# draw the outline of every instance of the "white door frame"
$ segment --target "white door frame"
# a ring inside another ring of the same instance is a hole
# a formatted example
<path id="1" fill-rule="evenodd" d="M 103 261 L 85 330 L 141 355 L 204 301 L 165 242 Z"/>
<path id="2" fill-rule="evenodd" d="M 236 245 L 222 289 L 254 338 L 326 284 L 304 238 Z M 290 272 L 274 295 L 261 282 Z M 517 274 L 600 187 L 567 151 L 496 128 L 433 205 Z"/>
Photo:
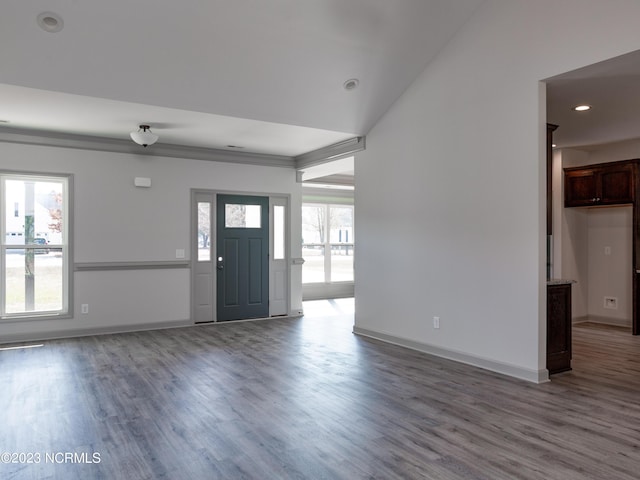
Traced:
<path id="1" fill-rule="evenodd" d="M 270 316 L 281 316 L 289 314 L 289 307 L 290 303 L 289 298 L 290 292 L 289 281 L 290 255 L 289 251 L 290 225 L 288 212 L 289 202 L 287 197 L 283 196 L 269 196 L 269 220 L 270 224 L 269 239 L 269 312 Z M 276 230 L 276 209 L 284 207 L 282 219 L 283 223 L 283 229 L 280 233 L 283 235 L 282 242 L 283 255 L 276 251 L 276 237 L 278 233 Z"/>
<path id="2" fill-rule="evenodd" d="M 190 227 L 191 295 L 191 320 L 196 323 L 196 296 L 199 285 L 198 280 L 198 226 L 197 199 L 207 195 L 210 199 L 211 204 L 210 215 L 210 244 L 211 260 L 215 261 L 216 229 L 216 200 L 218 194 L 261 196 L 269 198 L 270 220 L 269 245 L 269 315 L 291 315 L 291 198 L 291 194 L 204 189 L 191 189 L 190 213 L 191 223 Z M 276 205 L 285 207 L 285 257 L 280 264 L 273 265 L 274 241 L 273 218 L 273 210 Z M 214 267 L 211 280 L 211 300 L 213 308 L 211 314 L 211 321 L 216 323 L 217 319 L 216 307 L 217 303 L 216 286 L 216 275 Z M 279 279 L 284 283 L 284 298 L 278 299 L 273 296 L 282 290 L 276 284 L 279 276 L 274 274 L 279 271 L 283 273 L 284 277 Z M 282 309 L 282 301 L 285 305 L 284 313 Z"/>

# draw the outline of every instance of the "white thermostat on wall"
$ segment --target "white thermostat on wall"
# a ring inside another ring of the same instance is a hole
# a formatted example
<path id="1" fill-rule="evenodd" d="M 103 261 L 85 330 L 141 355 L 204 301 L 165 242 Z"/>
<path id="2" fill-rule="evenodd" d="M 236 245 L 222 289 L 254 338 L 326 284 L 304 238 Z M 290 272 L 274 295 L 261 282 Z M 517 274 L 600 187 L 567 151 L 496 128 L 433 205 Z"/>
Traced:
<path id="1" fill-rule="evenodd" d="M 134 185 L 137 187 L 142 187 L 147 188 L 151 187 L 151 180 L 150 178 L 142 177 L 135 177 L 134 180 Z"/>

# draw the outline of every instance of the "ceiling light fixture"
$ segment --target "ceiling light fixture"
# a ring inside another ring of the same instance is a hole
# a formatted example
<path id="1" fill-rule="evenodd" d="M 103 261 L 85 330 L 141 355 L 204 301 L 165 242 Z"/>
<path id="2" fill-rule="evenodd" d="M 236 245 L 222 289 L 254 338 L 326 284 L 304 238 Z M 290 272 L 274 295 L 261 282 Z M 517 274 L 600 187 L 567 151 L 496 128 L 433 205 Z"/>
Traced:
<path id="1" fill-rule="evenodd" d="M 136 143 L 145 147 L 153 144 L 158 140 L 159 136 L 152 133 L 149 125 L 140 125 L 138 131 L 130 133 L 132 140 Z"/>
<path id="2" fill-rule="evenodd" d="M 581 104 L 581 105 L 574 106 L 572 109 L 575 111 L 580 112 L 591 110 L 592 107 L 589 105 L 585 104 Z"/>
<path id="3" fill-rule="evenodd" d="M 343 87 L 345 90 L 350 91 L 356 89 L 359 85 L 359 80 L 355 78 L 353 78 L 344 82 Z"/>
<path id="4" fill-rule="evenodd" d="M 63 19 L 58 14 L 51 12 L 42 12 L 37 17 L 37 22 L 41 29 L 47 32 L 51 33 L 55 33 L 61 31 L 64 25 Z"/>

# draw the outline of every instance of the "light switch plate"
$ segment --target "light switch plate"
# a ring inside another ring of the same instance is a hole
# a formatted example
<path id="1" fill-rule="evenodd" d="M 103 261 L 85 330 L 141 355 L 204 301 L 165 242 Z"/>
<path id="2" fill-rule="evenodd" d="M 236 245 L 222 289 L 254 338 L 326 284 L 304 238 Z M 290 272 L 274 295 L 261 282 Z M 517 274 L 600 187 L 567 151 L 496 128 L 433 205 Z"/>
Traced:
<path id="1" fill-rule="evenodd" d="M 136 187 L 149 188 L 151 187 L 151 179 L 146 177 L 135 177 L 134 180 L 134 184 Z"/>

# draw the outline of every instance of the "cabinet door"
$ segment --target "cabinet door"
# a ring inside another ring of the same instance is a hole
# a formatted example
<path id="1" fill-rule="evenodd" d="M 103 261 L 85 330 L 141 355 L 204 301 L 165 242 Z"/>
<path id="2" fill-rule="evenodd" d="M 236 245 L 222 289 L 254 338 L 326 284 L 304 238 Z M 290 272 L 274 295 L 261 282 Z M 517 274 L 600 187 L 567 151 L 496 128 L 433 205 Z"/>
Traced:
<path id="1" fill-rule="evenodd" d="M 596 204 L 597 194 L 597 181 L 596 172 L 591 169 L 582 169 L 584 170 L 569 171 L 565 172 L 565 207 L 590 206 Z"/>
<path id="2" fill-rule="evenodd" d="M 625 166 L 605 168 L 601 172 L 601 194 L 597 197 L 601 198 L 598 203 L 603 204 L 620 204 L 633 202 L 633 170 L 632 165 L 625 165 Z"/>
<path id="3" fill-rule="evenodd" d="M 566 285 L 552 285 L 547 287 L 547 368 L 550 374 L 566 371 L 571 369 L 571 352 L 572 348 L 571 321 L 571 284 Z"/>

